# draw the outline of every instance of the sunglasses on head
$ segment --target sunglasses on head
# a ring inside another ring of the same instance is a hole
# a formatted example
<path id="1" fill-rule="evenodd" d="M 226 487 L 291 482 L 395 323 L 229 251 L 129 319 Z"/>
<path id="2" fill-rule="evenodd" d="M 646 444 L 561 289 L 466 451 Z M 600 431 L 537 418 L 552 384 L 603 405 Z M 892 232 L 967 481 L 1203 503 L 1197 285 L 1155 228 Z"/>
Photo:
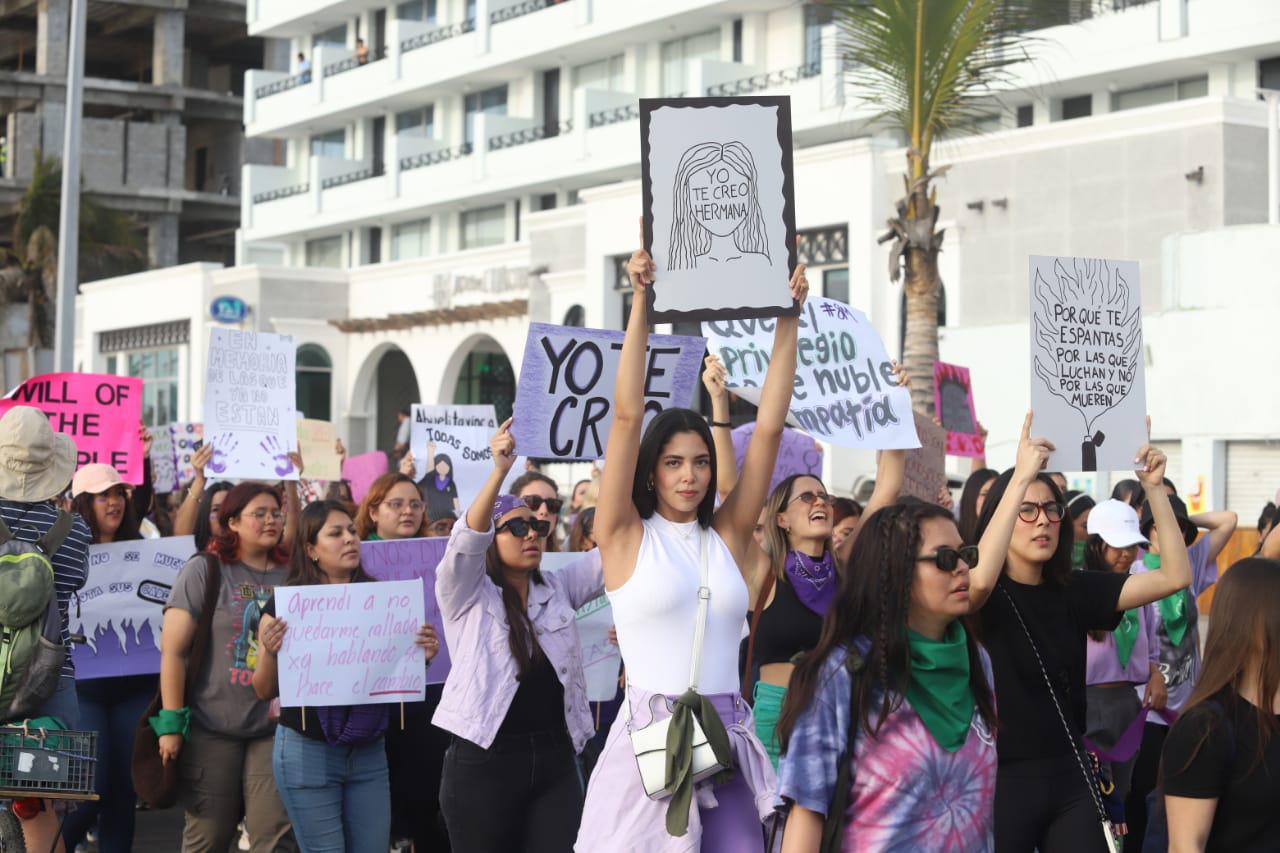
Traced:
<path id="1" fill-rule="evenodd" d="M 959 561 L 963 560 L 966 565 L 971 568 L 977 565 L 979 558 L 979 550 L 977 546 L 963 546 L 958 549 L 944 546 L 939 548 L 934 554 L 922 555 L 917 559 L 935 563 L 939 569 L 945 572 L 951 572 L 957 568 Z"/>
<path id="2" fill-rule="evenodd" d="M 497 527 L 496 532 L 507 532 L 516 537 L 521 539 L 526 537 L 531 529 L 540 537 L 548 536 L 551 527 L 550 522 L 542 520 L 519 518 L 514 518 Z"/>
<path id="3" fill-rule="evenodd" d="M 830 506 L 833 500 L 832 496 L 824 492 L 806 491 L 805 492 L 795 495 L 788 501 L 788 505 L 793 502 L 797 501 L 810 506 L 820 501 L 826 505 Z"/>
<path id="4" fill-rule="evenodd" d="M 1052 501 L 1042 503 L 1030 502 L 1023 502 L 1019 508 L 1019 519 L 1030 524 L 1036 522 L 1042 510 L 1049 523 L 1059 523 L 1065 516 L 1065 506 L 1060 502 Z"/>
<path id="5" fill-rule="evenodd" d="M 558 498 L 545 499 L 539 496 L 533 495 L 522 497 L 524 504 L 536 512 L 545 504 L 551 514 L 559 514 L 563 505 L 563 501 Z"/>

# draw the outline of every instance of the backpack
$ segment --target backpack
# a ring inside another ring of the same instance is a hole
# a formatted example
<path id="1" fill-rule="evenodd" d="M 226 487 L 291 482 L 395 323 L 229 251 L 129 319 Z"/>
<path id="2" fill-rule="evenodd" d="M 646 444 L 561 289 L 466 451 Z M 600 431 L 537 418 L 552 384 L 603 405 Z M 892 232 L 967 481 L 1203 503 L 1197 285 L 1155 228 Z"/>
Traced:
<path id="1" fill-rule="evenodd" d="M 61 636 L 62 625 L 55 592 L 55 579 L 52 558 L 72 530 L 72 516 L 59 510 L 57 519 L 37 542 L 18 540 L 0 517 L 0 720 L 20 719 L 34 711 L 56 691 L 66 653 Z"/>

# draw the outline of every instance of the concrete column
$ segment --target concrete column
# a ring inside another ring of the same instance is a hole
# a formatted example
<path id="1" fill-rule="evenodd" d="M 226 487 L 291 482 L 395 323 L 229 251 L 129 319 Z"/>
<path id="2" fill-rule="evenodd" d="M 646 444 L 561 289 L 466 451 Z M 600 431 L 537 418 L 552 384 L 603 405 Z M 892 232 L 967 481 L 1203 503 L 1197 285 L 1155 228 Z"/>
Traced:
<path id="1" fill-rule="evenodd" d="M 178 264 L 179 222 L 177 213 L 164 213 L 153 216 L 148 223 L 148 257 L 150 265 L 155 268 L 173 266 Z"/>
<path id="2" fill-rule="evenodd" d="M 68 56 L 67 51 L 69 28 L 70 0 L 38 0 L 37 9 L 36 73 L 62 77 L 66 75 Z"/>
<path id="3" fill-rule="evenodd" d="M 152 82 L 157 85 L 169 85 L 180 86 L 184 84 L 184 62 L 185 12 L 176 10 L 158 10 L 155 15 L 153 26 Z"/>

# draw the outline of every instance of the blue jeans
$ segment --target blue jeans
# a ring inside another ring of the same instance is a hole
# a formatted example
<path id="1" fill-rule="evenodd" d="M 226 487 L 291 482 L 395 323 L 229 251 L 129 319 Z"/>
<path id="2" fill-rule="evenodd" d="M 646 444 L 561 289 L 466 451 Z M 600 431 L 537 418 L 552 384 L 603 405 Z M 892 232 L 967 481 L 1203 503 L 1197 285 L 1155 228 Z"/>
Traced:
<path id="1" fill-rule="evenodd" d="M 63 836 L 67 849 L 73 850 L 97 820 L 100 824 L 98 850 L 102 853 L 130 853 L 133 843 L 136 799 L 131 776 L 132 752 L 136 727 L 156 692 L 157 680 L 155 675 L 144 675 L 85 680 L 77 683 L 81 726 L 85 730 L 98 732 L 98 759 L 95 769 L 94 788 L 100 797 L 99 801 L 82 803 L 68 815 L 63 827 Z"/>
<path id="2" fill-rule="evenodd" d="M 383 739 L 357 746 L 337 746 L 311 738 L 282 725 L 276 729 L 272 760 L 277 789 L 291 820 L 295 837 L 302 853 L 385 853 L 389 844 L 391 818 L 388 771 Z"/>
<path id="3" fill-rule="evenodd" d="M 58 685 L 54 693 L 36 710 L 29 715 L 30 718 L 45 716 L 56 718 L 69 730 L 79 730 L 80 713 L 75 679 L 64 676 L 58 679 Z"/>

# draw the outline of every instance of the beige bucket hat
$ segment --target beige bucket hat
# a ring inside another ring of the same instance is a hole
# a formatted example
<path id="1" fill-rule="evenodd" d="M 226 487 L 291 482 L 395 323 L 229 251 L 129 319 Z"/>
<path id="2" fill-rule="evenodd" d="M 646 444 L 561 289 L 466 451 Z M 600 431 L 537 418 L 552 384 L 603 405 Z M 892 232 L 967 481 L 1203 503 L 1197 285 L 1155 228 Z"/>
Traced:
<path id="1" fill-rule="evenodd" d="M 0 498 L 19 502 L 34 503 L 52 499 L 65 490 L 76 468 L 77 452 L 72 438 L 53 431 L 46 415 L 37 409 L 27 406 L 16 406 L 0 417 Z"/>

